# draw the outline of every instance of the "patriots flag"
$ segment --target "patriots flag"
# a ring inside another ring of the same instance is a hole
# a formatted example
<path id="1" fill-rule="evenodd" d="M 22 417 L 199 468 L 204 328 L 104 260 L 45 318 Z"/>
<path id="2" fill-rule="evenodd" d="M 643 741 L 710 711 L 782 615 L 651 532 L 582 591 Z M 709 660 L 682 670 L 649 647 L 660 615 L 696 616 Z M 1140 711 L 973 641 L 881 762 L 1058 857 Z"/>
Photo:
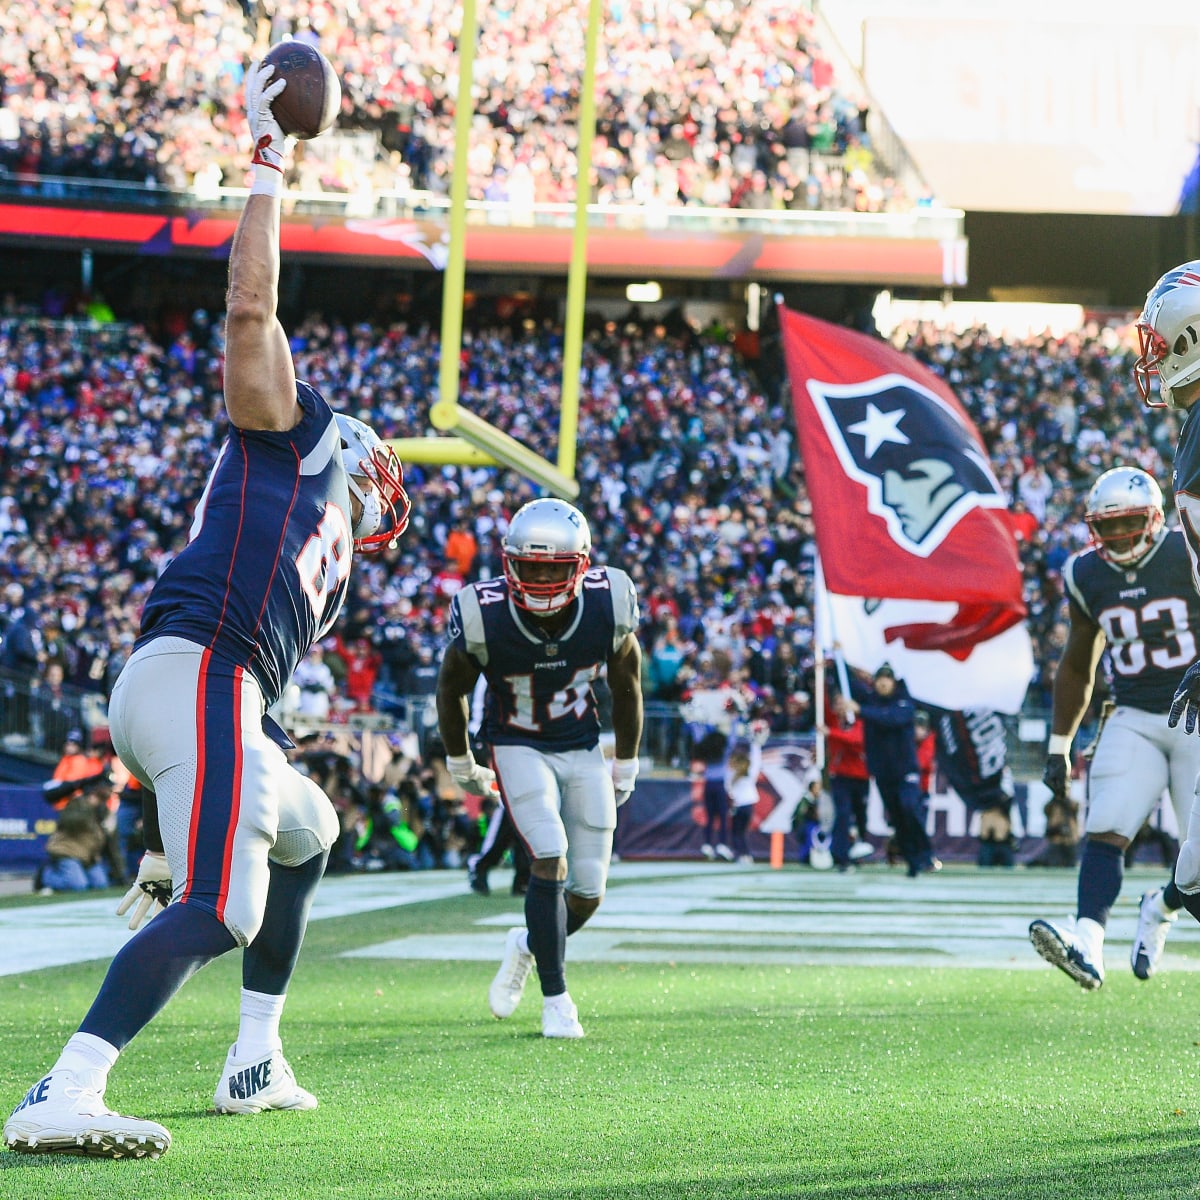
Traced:
<path id="1" fill-rule="evenodd" d="M 871 672 L 887 661 L 918 701 L 946 709 L 987 708 L 1006 713 L 1018 712 L 1033 673 L 1032 649 L 1024 620 L 1021 571 L 1015 539 L 1004 514 L 1009 504 L 990 467 L 979 433 L 951 390 L 933 373 L 884 342 L 779 306 L 785 355 L 828 603 L 826 617 L 848 663 Z"/>

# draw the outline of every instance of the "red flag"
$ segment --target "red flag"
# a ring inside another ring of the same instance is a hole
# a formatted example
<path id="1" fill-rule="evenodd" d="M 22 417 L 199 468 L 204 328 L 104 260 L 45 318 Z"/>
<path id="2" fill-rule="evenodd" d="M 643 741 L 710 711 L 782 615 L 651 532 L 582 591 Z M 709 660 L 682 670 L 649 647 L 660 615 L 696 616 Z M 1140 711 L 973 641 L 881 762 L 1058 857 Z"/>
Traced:
<path id="1" fill-rule="evenodd" d="M 1000 649 L 1013 654 L 1014 672 L 1025 672 L 1022 684 L 1014 673 L 997 708 L 1012 712 L 1027 685 L 1033 661 L 1024 629 L 1017 630 L 1025 613 L 1017 545 L 1006 515 L 1008 501 L 991 470 L 981 438 L 953 392 L 932 372 L 882 341 L 780 307 L 783 340 L 820 559 L 829 593 L 860 599 L 854 623 L 863 625 L 861 643 L 875 645 L 874 662 L 849 660 L 872 670 L 881 652 L 897 667 L 897 648 L 916 653 L 914 665 L 936 663 L 938 672 L 966 680 L 968 675 L 941 668 L 969 662 L 980 646 L 989 646 L 988 663 L 994 662 Z M 949 708 L 964 707 L 946 696 L 962 689 L 956 685 L 922 698 Z M 897 606 L 886 601 L 926 601 L 935 603 Z M 837 637 L 845 644 L 853 631 L 839 628 Z M 987 703 L 968 686 L 971 704 Z M 921 685 L 909 678 L 909 689 L 917 696 Z"/>

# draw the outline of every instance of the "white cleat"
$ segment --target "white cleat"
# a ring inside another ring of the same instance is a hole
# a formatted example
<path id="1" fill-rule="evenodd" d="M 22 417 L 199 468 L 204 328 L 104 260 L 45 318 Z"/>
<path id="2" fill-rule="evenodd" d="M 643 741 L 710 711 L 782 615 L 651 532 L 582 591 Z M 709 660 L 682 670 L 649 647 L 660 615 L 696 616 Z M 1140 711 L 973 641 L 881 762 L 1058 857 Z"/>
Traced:
<path id="1" fill-rule="evenodd" d="M 509 1018 L 520 1004 L 527 981 L 534 965 L 533 955 L 527 950 L 523 949 L 525 930 L 521 928 L 513 928 L 506 935 L 504 956 L 500 967 L 489 988 L 488 999 L 490 1009 L 497 1019 Z"/>
<path id="2" fill-rule="evenodd" d="M 253 1114 L 268 1110 L 311 1110 L 318 1106 L 317 1098 L 297 1084 L 294 1074 L 280 1048 L 270 1055 L 253 1059 L 236 1058 L 237 1043 L 230 1048 L 214 1098 L 214 1105 L 218 1114 Z"/>
<path id="3" fill-rule="evenodd" d="M 584 1037 L 585 1033 L 578 1019 L 578 1011 L 567 992 L 558 996 L 546 998 L 543 1004 L 542 1024 L 543 1036 L 549 1038 L 575 1039 Z"/>
<path id="4" fill-rule="evenodd" d="M 1146 981 L 1154 974 L 1160 964 L 1170 926 L 1178 918 L 1178 911 L 1168 912 L 1162 905 L 1162 889 L 1157 889 L 1143 894 L 1140 902 L 1138 924 L 1131 950 L 1131 967 L 1136 977 Z"/>
<path id="5" fill-rule="evenodd" d="M 1064 972 L 1085 990 L 1096 990 L 1102 986 L 1104 978 L 1103 962 L 1090 959 L 1081 939 L 1073 933 L 1048 921 L 1038 919 L 1029 925 L 1029 936 L 1032 944 L 1041 957 Z"/>
<path id="6" fill-rule="evenodd" d="M 170 1132 L 158 1123 L 120 1115 L 107 1108 L 103 1101 L 104 1083 L 97 1086 L 74 1072 L 59 1070 L 50 1073 L 31 1088 L 3 1126 L 4 1143 L 10 1150 L 25 1153 L 52 1153 L 113 1158 L 157 1158 L 171 1146 Z"/>

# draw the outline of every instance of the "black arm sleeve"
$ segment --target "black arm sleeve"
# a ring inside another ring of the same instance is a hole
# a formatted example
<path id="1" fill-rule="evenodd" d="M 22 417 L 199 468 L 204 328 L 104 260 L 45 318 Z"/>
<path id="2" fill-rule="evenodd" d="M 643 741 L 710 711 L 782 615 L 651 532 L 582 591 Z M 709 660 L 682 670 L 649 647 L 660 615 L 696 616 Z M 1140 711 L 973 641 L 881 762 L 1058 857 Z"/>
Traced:
<path id="1" fill-rule="evenodd" d="M 163 853 L 163 845 L 159 825 L 156 794 L 151 790 L 142 788 L 143 839 L 146 849 L 156 853 Z"/>

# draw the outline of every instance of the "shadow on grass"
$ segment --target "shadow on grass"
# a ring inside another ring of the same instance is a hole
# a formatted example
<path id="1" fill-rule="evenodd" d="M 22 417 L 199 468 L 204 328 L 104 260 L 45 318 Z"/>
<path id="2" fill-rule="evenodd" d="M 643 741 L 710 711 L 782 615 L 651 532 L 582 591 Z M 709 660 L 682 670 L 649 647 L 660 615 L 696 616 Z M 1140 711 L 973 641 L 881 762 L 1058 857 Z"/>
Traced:
<path id="1" fill-rule="evenodd" d="M 963 1200 L 1169 1200 L 1196 1194 L 1196 1165 L 1200 1144 L 1200 1130 L 1190 1124 L 1185 1128 L 1134 1131 L 1120 1137 L 1080 1138 L 1073 1163 L 1063 1154 L 1052 1165 L 1030 1160 L 1025 1167 L 994 1171 L 949 1166 L 942 1172 L 921 1177 L 910 1167 L 905 1178 L 882 1178 L 879 1171 L 865 1165 L 861 1170 L 816 1169 L 811 1165 L 704 1172 L 703 1177 L 689 1177 L 690 1166 L 681 1162 L 679 1176 L 567 1186 L 554 1189 L 557 1200 L 789 1200 L 810 1197 L 828 1200 L 919 1200 L 953 1197 Z M 508 1186 L 486 1191 L 487 1200 L 546 1200 L 546 1181 L 533 1186 Z M 440 1195 L 458 1195 L 444 1184 Z"/>

